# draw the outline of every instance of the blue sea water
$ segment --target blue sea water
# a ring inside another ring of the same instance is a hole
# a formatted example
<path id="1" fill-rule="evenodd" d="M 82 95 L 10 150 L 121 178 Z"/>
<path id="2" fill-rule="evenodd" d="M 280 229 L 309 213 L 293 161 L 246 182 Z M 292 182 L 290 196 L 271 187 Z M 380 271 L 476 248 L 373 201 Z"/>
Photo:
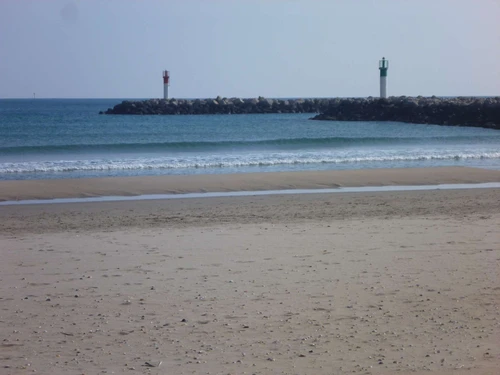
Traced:
<path id="1" fill-rule="evenodd" d="M 500 169 L 500 131 L 479 128 L 376 122 L 340 122 L 310 121 L 311 114 L 219 115 L 177 116 L 135 116 L 99 115 L 98 112 L 119 103 L 121 99 L 2 99 L 0 103 L 0 180 L 40 179 L 183 174 L 242 173 L 252 172 L 410 167 L 465 166 Z"/>

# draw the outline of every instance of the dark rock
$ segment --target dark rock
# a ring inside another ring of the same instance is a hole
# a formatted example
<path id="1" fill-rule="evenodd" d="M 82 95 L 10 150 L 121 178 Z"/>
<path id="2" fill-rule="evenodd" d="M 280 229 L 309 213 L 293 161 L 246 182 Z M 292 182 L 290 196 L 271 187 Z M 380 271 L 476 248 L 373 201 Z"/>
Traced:
<path id="1" fill-rule="evenodd" d="M 125 101 L 99 114 L 145 115 L 230 114 L 268 113 L 321 113 L 312 119 L 319 120 L 344 121 L 387 121 L 456 126 L 470 126 L 500 129 L 500 97 L 490 98 L 458 97 L 459 98 L 417 97 L 409 97 L 403 96 L 384 99 L 371 97 L 365 98 L 296 99 L 289 100 L 269 99 L 262 97 L 245 99 L 239 98 L 224 98 L 219 96 L 215 99 L 197 99 L 193 100 L 175 99 L 153 99 L 141 101 Z"/>
<path id="2" fill-rule="evenodd" d="M 314 117 L 315 120 L 354 121 L 387 121 L 456 126 L 468 126 L 500 129 L 500 98 L 476 98 L 466 97 L 441 99 L 434 96 L 430 98 L 393 97 L 386 99 L 343 99 L 339 102 L 334 102 L 323 108 L 322 113 Z"/>

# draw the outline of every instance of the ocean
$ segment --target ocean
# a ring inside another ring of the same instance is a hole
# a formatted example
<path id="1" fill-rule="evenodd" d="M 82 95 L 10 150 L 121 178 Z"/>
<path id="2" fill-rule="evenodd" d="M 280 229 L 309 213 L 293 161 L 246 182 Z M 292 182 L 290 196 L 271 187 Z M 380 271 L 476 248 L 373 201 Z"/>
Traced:
<path id="1" fill-rule="evenodd" d="M 135 176 L 181 174 L 217 174 L 286 171 L 461 166 L 500 169 L 500 131 L 479 128 L 376 122 L 345 122 L 311 121 L 312 114 L 203 115 L 193 116 L 137 116 L 99 115 L 98 112 L 118 104 L 122 99 L 0 99 L 0 180 L 51 179 L 121 176 Z"/>

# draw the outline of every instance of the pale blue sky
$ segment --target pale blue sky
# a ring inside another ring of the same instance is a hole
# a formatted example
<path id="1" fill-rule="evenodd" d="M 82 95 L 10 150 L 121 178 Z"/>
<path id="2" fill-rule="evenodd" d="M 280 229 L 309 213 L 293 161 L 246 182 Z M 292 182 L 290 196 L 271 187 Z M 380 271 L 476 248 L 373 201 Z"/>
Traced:
<path id="1" fill-rule="evenodd" d="M 383 55 L 389 59 L 388 95 L 500 95 L 500 0 L 162 0 L 0 0 L 0 98 L 37 96 L 48 98 L 147 98 L 163 96 L 162 69 L 171 70 L 170 97 L 186 98 L 223 96 L 257 97 L 321 97 L 378 96 L 379 84 L 378 61 Z"/>

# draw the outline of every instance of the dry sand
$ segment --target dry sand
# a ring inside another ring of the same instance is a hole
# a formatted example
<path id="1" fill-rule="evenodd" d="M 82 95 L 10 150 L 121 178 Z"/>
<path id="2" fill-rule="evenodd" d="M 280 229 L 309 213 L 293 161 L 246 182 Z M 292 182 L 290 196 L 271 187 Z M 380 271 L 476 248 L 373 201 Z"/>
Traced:
<path id="1" fill-rule="evenodd" d="M 500 366 L 500 232 L 500 189 L 272 196 L 16 206 L 0 206 L 0 374 L 123 374 L 446 374 L 498 375 Z"/>

